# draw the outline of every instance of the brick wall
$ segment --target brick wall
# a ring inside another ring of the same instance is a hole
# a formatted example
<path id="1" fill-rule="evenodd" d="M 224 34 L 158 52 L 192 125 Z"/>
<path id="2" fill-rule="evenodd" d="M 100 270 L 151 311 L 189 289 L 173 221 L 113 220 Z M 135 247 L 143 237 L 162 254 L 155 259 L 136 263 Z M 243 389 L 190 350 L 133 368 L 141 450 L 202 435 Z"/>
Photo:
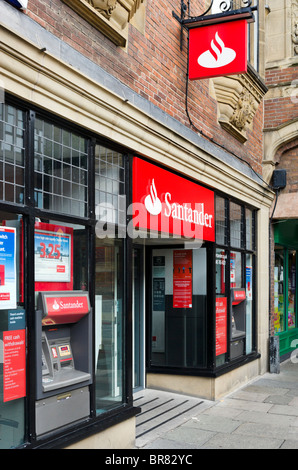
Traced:
<path id="1" fill-rule="evenodd" d="M 265 80 L 269 90 L 274 91 L 275 98 L 265 98 L 265 105 L 264 128 L 267 129 L 273 128 L 281 125 L 298 117 L 298 105 L 293 100 L 297 101 L 298 71 L 298 66 L 291 66 L 293 67 L 277 68 L 267 70 Z"/>
<path id="2" fill-rule="evenodd" d="M 126 85 L 183 124 L 190 127 L 189 121 L 185 109 L 186 74 L 187 68 L 187 37 L 184 31 L 183 50 L 180 52 L 180 24 L 172 17 L 172 11 L 180 14 L 180 3 L 175 0 L 151 0 L 147 3 L 144 35 L 130 24 L 128 45 L 126 50 L 116 46 L 60 0 L 30 0 L 26 12 L 32 19 L 113 75 Z M 216 101 L 209 95 L 209 80 L 203 80 L 189 83 L 188 106 L 189 114 L 195 126 L 211 138 L 242 158 L 249 161 L 256 171 L 261 172 L 262 148 L 263 106 L 260 106 L 254 119 L 252 130 L 247 133 L 248 141 L 243 145 L 221 128 L 217 122 L 217 110 Z M 191 4 L 192 14 L 200 14 L 202 1 L 193 0 Z"/>

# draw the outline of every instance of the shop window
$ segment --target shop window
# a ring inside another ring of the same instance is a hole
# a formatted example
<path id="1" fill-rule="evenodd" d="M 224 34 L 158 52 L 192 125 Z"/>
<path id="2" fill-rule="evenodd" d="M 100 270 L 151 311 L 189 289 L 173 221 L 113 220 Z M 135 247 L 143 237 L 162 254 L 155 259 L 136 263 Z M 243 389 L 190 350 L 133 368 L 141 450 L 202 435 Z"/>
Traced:
<path id="1" fill-rule="evenodd" d="M 288 330 L 292 329 L 296 327 L 296 251 L 289 250 L 288 255 Z"/>
<path id="2" fill-rule="evenodd" d="M 216 273 L 216 299 L 215 304 L 216 326 L 216 367 L 222 366 L 226 362 L 253 353 L 255 346 L 254 306 L 255 296 L 254 288 L 255 242 L 255 214 L 253 210 L 236 203 L 225 201 L 229 208 L 229 217 L 226 222 L 227 227 L 226 231 L 230 234 L 226 248 L 216 247 L 215 253 Z M 224 207 L 224 203 L 217 198 L 217 207 Z M 223 238 L 219 236 L 216 240 L 217 244 L 223 243 Z M 216 233 L 221 234 L 220 222 L 215 226 L 219 227 Z M 229 275 L 229 284 L 225 281 Z M 222 218 L 220 210 L 218 215 Z"/>
<path id="3" fill-rule="evenodd" d="M 285 302 L 285 298 L 284 294 L 285 290 L 284 286 L 285 280 L 285 265 L 284 250 L 277 247 L 275 249 L 275 255 L 274 278 L 274 329 L 275 333 L 279 333 L 284 331 L 285 323 L 284 318 Z"/>
<path id="4" fill-rule="evenodd" d="M 274 282 L 274 333 L 281 333 L 292 330 L 297 327 L 296 311 L 297 297 L 296 269 L 297 263 L 297 256 L 296 251 L 277 246 L 275 246 Z"/>
<path id="5" fill-rule="evenodd" d="M 22 217 L 17 215 L 0 212 L 0 219 L 0 449 L 13 448 L 19 446 L 24 442 L 25 434 L 25 407 L 26 385 L 26 312 L 24 308 L 23 244 Z"/>
<path id="6" fill-rule="evenodd" d="M 96 331 L 95 335 L 96 379 L 96 410 L 98 414 L 118 406 L 123 403 L 123 387 L 124 377 L 123 373 L 125 362 L 123 355 L 124 287 L 124 274 L 123 270 L 124 250 L 123 238 L 119 237 L 120 222 L 125 214 L 125 205 L 121 206 L 122 197 L 124 197 L 124 182 L 125 178 L 124 169 L 124 156 L 120 153 L 97 144 L 95 148 L 95 203 L 97 222 L 96 228 L 95 267 L 95 313 Z"/>
<path id="7" fill-rule="evenodd" d="M 77 216 L 87 216 L 87 199 L 88 177 L 87 154 L 87 139 L 64 128 L 36 117 L 34 131 L 35 143 L 34 166 L 35 171 L 34 178 L 35 200 L 35 205 L 40 208 L 61 213 L 71 214 Z"/>
<path id="8" fill-rule="evenodd" d="M 0 103 L 0 199 L 19 204 L 24 204 L 24 142 L 25 120 L 25 116 L 24 112 L 11 105 Z"/>
<path id="9" fill-rule="evenodd" d="M 195 250 L 187 249 L 153 249 L 152 254 L 152 346 L 151 362 L 152 366 L 169 366 L 194 368 L 199 367 L 206 367 L 207 347 L 206 331 L 207 325 L 207 249 L 203 247 Z"/>

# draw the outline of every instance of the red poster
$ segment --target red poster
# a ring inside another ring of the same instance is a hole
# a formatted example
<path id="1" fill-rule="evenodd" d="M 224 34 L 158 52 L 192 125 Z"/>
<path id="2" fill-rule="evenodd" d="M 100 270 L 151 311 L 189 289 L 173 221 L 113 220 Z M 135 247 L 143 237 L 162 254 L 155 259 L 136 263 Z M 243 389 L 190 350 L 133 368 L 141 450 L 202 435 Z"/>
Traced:
<path id="1" fill-rule="evenodd" d="M 189 30 L 189 79 L 193 80 L 226 75 L 244 73 L 247 71 L 247 22 L 244 18 L 240 20 L 220 23 L 211 25 L 207 25 L 194 28 Z"/>
<path id="2" fill-rule="evenodd" d="M 37 222 L 35 226 L 35 291 L 56 291 L 73 290 L 73 228 L 60 225 Z"/>
<path id="3" fill-rule="evenodd" d="M 187 238 L 213 241 L 215 240 L 214 219 L 214 192 L 173 173 L 141 159 L 136 157 L 133 159 L 133 226 L 137 229 L 145 229 Z"/>
<path id="4" fill-rule="evenodd" d="M 3 353 L 4 357 L 3 378 L 3 401 L 5 402 L 24 397 L 26 394 L 26 334 L 25 330 L 14 330 L 3 332 Z"/>
<path id="5" fill-rule="evenodd" d="M 173 308 L 192 308 L 192 250 L 174 250 L 173 255 Z"/>
<path id="6" fill-rule="evenodd" d="M 217 297 L 216 300 L 216 356 L 223 354 L 227 352 L 227 297 Z"/>

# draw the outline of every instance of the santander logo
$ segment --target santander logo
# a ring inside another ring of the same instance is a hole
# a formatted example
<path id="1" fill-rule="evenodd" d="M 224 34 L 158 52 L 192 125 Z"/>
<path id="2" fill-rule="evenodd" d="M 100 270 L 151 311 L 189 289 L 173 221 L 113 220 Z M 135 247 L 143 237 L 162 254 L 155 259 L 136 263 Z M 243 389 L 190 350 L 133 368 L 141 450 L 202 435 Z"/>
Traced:
<path id="1" fill-rule="evenodd" d="M 195 203 L 196 210 L 191 208 L 189 203 L 185 203 L 181 204 L 176 202 L 172 202 L 172 194 L 169 192 L 164 193 L 164 204 L 158 197 L 154 180 L 153 178 L 150 187 L 150 194 L 147 195 L 144 202 L 146 209 L 151 215 L 157 215 L 161 214 L 167 218 L 171 218 L 198 225 L 212 228 L 213 216 L 205 211 L 204 203 Z"/>
<path id="2" fill-rule="evenodd" d="M 154 181 L 154 178 L 150 187 L 150 193 L 145 199 L 144 203 L 147 210 L 151 215 L 157 215 L 161 213 L 162 209 L 162 204 L 160 200 L 157 196 L 157 193 Z"/>
<path id="3" fill-rule="evenodd" d="M 236 53 L 233 49 L 226 47 L 224 43 L 219 36 L 217 31 L 214 38 L 212 40 L 210 45 L 210 49 L 207 50 L 200 55 L 197 60 L 199 65 L 205 68 L 216 68 L 224 66 L 230 64 L 236 57 Z"/>
<path id="4" fill-rule="evenodd" d="M 189 80 L 203 79 L 212 77 L 243 73 L 247 72 L 247 23 L 246 19 L 236 20 L 195 27 L 189 29 Z"/>

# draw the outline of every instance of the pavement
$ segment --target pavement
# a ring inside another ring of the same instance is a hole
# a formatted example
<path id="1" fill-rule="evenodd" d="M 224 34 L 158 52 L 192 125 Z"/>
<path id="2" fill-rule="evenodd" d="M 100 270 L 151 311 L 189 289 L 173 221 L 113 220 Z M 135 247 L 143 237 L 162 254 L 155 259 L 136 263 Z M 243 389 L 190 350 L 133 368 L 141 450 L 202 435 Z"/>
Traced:
<path id="1" fill-rule="evenodd" d="M 232 393 L 216 401 L 211 401 L 203 399 L 156 390 L 146 389 L 136 393 L 134 397 L 135 405 L 140 406 L 142 411 L 136 418 L 136 449 L 298 449 L 298 364 L 289 359 L 280 365 L 280 374 L 265 373 Z"/>

